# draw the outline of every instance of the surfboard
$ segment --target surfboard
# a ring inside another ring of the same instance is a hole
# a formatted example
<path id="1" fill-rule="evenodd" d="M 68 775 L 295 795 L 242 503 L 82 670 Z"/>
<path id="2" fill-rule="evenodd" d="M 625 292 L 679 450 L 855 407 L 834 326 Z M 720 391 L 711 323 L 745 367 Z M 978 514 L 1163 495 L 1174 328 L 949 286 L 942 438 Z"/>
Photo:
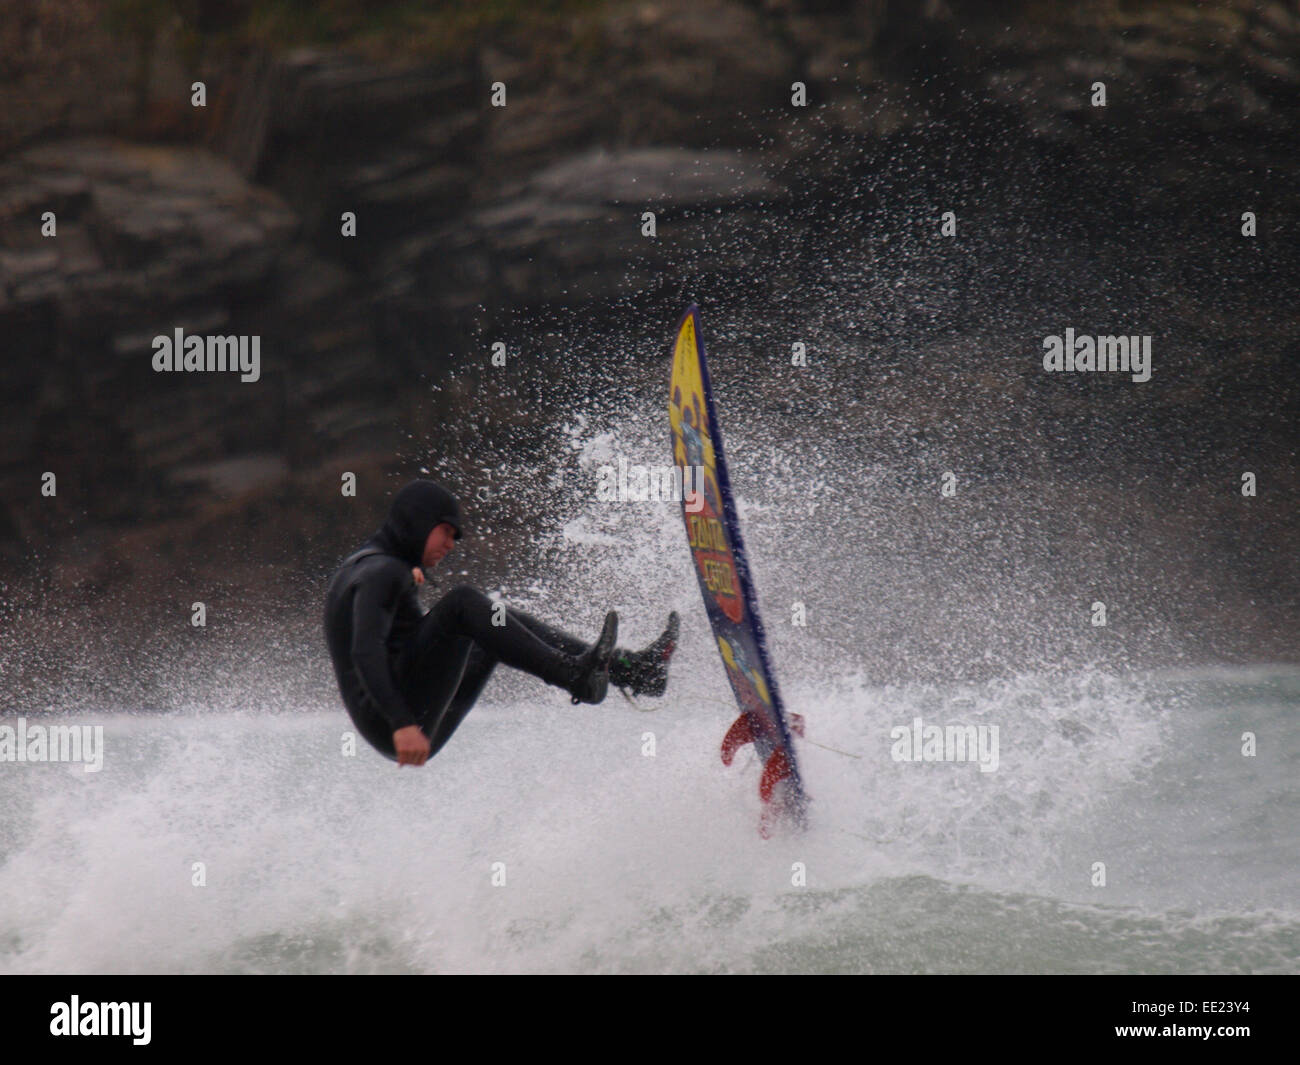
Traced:
<path id="1" fill-rule="evenodd" d="M 761 805 L 760 833 L 766 838 L 781 820 L 806 828 L 808 801 L 798 769 L 792 734 L 803 735 L 803 717 L 786 713 L 776 684 L 732 493 L 700 330 L 698 306 L 691 304 L 684 312 L 675 330 L 669 398 L 670 435 L 674 462 L 682 476 L 682 516 L 710 626 L 741 713 L 724 736 L 720 752 L 724 765 L 730 766 L 738 749 L 752 742 L 763 767 L 758 784 Z"/>

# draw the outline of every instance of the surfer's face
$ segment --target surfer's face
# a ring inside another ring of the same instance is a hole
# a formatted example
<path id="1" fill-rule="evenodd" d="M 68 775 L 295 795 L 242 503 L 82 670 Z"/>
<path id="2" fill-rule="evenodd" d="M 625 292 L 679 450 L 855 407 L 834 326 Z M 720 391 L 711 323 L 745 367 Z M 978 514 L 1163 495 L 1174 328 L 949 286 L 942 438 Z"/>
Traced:
<path id="1" fill-rule="evenodd" d="M 451 524 L 444 522 L 434 527 L 430 532 L 424 547 L 422 562 L 423 568 L 433 568 L 451 551 L 455 544 L 454 529 Z"/>

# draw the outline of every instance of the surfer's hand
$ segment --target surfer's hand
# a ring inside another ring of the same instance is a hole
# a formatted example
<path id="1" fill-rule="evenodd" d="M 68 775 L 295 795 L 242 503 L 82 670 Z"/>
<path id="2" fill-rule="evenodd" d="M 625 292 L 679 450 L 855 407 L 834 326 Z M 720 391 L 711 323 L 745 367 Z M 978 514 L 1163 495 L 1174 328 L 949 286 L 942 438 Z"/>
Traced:
<path id="1" fill-rule="evenodd" d="M 399 766 L 404 765 L 422 766 L 428 759 L 430 752 L 430 741 L 416 724 L 396 730 L 393 734 L 393 738 Z"/>
<path id="2" fill-rule="evenodd" d="M 422 585 L 425 581 L 425 576 L 423 570 L 418 567 L 412 567 L 412 575 L 416 585 Z"/>

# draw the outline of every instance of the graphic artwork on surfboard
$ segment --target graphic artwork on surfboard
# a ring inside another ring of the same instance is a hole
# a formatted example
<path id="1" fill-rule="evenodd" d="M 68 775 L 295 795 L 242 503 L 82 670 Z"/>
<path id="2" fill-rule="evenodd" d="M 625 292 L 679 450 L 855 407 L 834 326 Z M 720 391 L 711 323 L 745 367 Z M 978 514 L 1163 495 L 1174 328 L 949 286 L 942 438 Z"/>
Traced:
<path id="1" fill-rule="evenodd" d="M 791 733 L 803 734 L 802 716 L 785 713 L 773 674 L 731 490 L 700 332 L 698 308 L 693 304 L 687 308 L 676 328 L 670 389 L 669 413 L 674 464 L 683 472 L 682 511 L 697 576 L 710 624 L 741 713 L 722 740 L 721 758 L 729 766 L 741 745 L 753 742 L 763 767 L 758 787 L 763 813 L 759 831 L 767 838 L 775 821 L 782 818 L 803 828 L 807 822 L 807 798 L 798 769 Z"/>

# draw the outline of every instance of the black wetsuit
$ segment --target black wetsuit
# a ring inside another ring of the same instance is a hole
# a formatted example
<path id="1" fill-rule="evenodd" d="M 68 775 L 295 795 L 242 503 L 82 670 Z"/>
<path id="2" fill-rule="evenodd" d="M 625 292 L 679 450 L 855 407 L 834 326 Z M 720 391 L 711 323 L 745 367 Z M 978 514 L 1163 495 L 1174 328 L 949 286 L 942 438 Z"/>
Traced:
<path id="1" fill-rule="evenodd" d="M 587 650 L 587 644 L 520 611 L 499 606 L 471 585 L 458 585 L 442 596 L 426 614 L 419 606 L 412 569 L 420 564 L 428 532 L 442 520 L 451 520 L 459 532 L 459 511 L 447 514 L 442 498 L 422 481 L 409 485 L 399 493 L 384 527 L 341 564 L 328 585 L 325 613 L 326 636 L 343 700 L 358 731 L 377 750 L 396 761 L 393 731 L 417 724 L 430 740 L 431 756 L 441 749 L 473 706 L 498 661 L 530 673 L 564 688 L 573 678 L 574 657 Z M 502 623 L 493 625 L 494 613 Z"/>

